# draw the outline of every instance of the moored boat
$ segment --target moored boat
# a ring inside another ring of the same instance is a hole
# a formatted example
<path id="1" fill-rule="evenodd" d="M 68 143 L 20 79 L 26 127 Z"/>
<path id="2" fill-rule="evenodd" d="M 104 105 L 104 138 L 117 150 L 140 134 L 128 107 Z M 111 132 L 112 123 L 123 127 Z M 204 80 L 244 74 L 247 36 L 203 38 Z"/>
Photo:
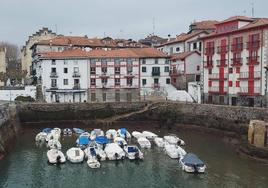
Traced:
<path id="1" fill-rule="evenodd" d="M 164 141 L 168 142 L 170 144 L 177 144 L 183 146 L 181 145 L 185 145 L 185 142 L 181 139 L 178 137 L 174 135 L 167 135 L 169 136 L 164 136 Z"/>
<path id="2" fill-rule="evenodd" d="M 66 152 L 67 158 L 70 162 L 75 163 L 79 163 L 83 162 L 84 158 L 84 153 L 81 149 L 77 147 L 72 147 L 74 148 L 71 148 Z"/>
<path id="3" fill-rule="evenodd" d="M 96 137 L 100 136 L 104 136 L 104 132 L 100 129 L 95 129 L 93 130 L 92 130 L 90 134 L 90 138 L 91 140 L 95 140 Z"/>
<path id="4" fill-rule="evenodd" d="M 47 134 L 51 132 L 52 129 L 50 128 L 44 128 L 42 131 L 42 132 L 47 133 Z"/>
<path id="5" fill-rule="evenodd" d="M 105 161 L 106 159 L 106 154 L 103 149 L 99 147 L 96 143 L 91 142 L 89 146 L 90 147 L 88 147 L 84 150 L 85 156 L 85 158 L 89 158 L 91 154 L 92 150 L 93 152 L 93 149 L 96 154 L 97 159 L 101 161 Z"/>
<path id="6" fill-rule="evenodd" d="M 117 131 L 114 129 L 110 129 L 106 131 L 106 137 L 109 139 L 114 139 L 117 135 Z"/>
<path id="7" fill-rule="evenodd" d="M 46 140 L 46 138 L 48 134 L 44 132 L 41 132 L 37 134 L 35 138 L 35 141 L 38 142 L 45 142 Z"/>
<path id="8" fill-rule="evenodd" d="M 65 163 L 66 161 L 66 159 L 64 155 L 60 150 L 55 149 L 51 149 L 47 151 L 48 162 L 52 164 L 58 164 Z"/>
<path id="9" fill-rule="evenodd" d="M 133 134 L 131 135 L 137 139 L 141 137 L 144 137 L 142 133 L 137 131 L 133 131 L 132 133 Z"/>
<path id="10" fill-rule="evenodd" d="M 182 148 L 181 147 L 174 144 L 165 144 L 164 150 L 165 152 L 170 158 L 175 159 L 182 158 L 186 155 L 186 151 Z"/>
<path id="11" fill-rule="evenodd" d="M 117 145 L 118 144 L 112 143 L 110 143 L 106 145 L 105 150 L 104 150 L 106 154 L 108 159 L 111 160 L 121 160 L 125 158 L 125 153 L 122 148 Z"/>
<path id="12" fill-rule="evenodd" d="M 148 139 L 153 139 L 157 137 L 157 135 L 151 132 L 147 131 L 143 131 L 142 134 L 142 135 Z"/>
<path id="13" fill-rule="evenodd" d="M 89 167 L 95 169 L 96 168 L 100 168 L 101 166 L 100 162 L 94 157 L 90 157 L 89 159 L 88 157 L 87 163 Z"/>
<path id="14" fill-rule="evenodd" d="M 179 162 L 182 168 L 185 172 L 192 173 L 204 173 L 206 168 L 206 166 L 203 161 L 200 160 L 195 154 L 189 153 L 187 154 L 181 159 L 180 160 Z"/>
<path id="15" fill-rule="evenodd" d="M 133 145 L 132 146 L 128 146 L 124 147 L 124 151 L 126 152 L 126 158 L 127 156 L 130 160 L 139 159 L 143 159 L 144 157 L 143 153 L 142 153 L 138 147 L 139 146 Z"/>
<path id="16" fill-rule="evenodd" d="M 164 147 L 164 139 L 159 137 L 155 137 L 157 138 L 154 138 L 154 143 L 159 147 Z"/>
<path id="17" fill-rule="evenodd" d="M 48 141 L 47 146 L 51 149 L 56 149 L 61 150 L 62 145 L 61 144 L 59 140 L 55 139 L 52 139 Z"/>
<path id="18" fill-rule="evenodd" d="M 119 130 L 118 128 L 117 134 L 118 132 L 118 136 L 123 138 L 126 139 L 130 139 L 131 138 L 131 134 L 128 132 L 126 128 L 120 128 Z"/>
<path id="19" fill-rule="evenodd" d="M 77 128 L 73 128 L 74 133 L 79 134 L 79 135 L 85 132 L 83 129 Z"/>
<path id="20" fill-rule="evenodd" d="M 147 149 L 151 148 L 151 144 L 149 140 L 148 139 L 144 137 L 140 137 L 137 141 L 139 144 L 141 148 L 146 148 Z"/>
<path id="21" fill-rule="evenodd" d="M 78 139 L 76 141 L 77 146 L 81 148 L 81 149 L 85 149 L 89 143 L 90 141 L 89 137 L 82 135 L 80 135 Z"/>
<path id="22" fill-rule="evenodd" d="M 125 139 L 121 137 L 118 137 L 114 138 L 114 143 L 116 143 L 118 145 L 122 148 L 123 148 L 128 145 L 127 144 L 127 143 Z"/>

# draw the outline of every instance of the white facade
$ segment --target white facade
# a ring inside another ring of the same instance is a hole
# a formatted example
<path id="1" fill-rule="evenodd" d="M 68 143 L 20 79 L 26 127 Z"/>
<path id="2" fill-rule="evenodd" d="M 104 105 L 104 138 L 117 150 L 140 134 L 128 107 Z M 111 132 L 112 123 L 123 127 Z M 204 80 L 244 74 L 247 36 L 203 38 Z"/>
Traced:
<path id="1" fill-rule="evenodd" d="M 14 101 L 18 96 L 22 96 L 26 97 L 29 96 L 33 98 L 34 99 L 36 99 L 36 87 L 34 86 L 26 86 L 22 89 L 8 89 L 0 90 L 0 99 L 4 101 Z"/>

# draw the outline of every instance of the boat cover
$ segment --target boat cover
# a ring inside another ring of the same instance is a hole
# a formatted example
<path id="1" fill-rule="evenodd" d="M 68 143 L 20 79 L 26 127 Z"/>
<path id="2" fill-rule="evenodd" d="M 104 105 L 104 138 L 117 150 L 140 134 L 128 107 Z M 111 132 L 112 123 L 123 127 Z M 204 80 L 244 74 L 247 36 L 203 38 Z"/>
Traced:
<path id="1" fill-rule="evenodd" d="M 128 151 L 129 153 L 133 153 L 134 152 L 135 153 L 139 150 L 135 147 L 128 147 Z"/>
<path id="2" fill-rule="evenodd" d="M 189 153 L 187 154 L 186 154 L 182 160 L 183 163 L 185 163 L 185 165 L 190 166 L 194 166 L 192 165 L 199 166 L 204 166 L 204 164 L 195 154 Z"/>
<path id="3" fill-rule="evenodd" d="M 73 131 L 78 134 L 84 133 L 85 131 L 81 129 L 77 128 L 73 128 Z"/>
<path id="4" fill-rule="evenodd" d="M 50 128 L 45 128 L 41 131 L 43 132 L 48 133 L 50 133 L 52 129 Z"/>
<path id="5" fill-rule="evenodd" d="M 96 136 L 95 142 L 99 144 L 107 144 L 109 141 L 107 137 L 105 136 L 98 136 L 97 138 Z"/>
<path id="6" fill-rule="evenodd" d="M 125 128 L 120 128 L 120 134 L 122 135 L 126 135 L 127 131 L 127 129 Z"/>
<path id="7" fill-rule="evenodd" d="M 81 136 L 80 135 L 78 144 L 81 145 L 87 145 L 89 142 L 90 141 L 88 137 L 86 136 Z"/>

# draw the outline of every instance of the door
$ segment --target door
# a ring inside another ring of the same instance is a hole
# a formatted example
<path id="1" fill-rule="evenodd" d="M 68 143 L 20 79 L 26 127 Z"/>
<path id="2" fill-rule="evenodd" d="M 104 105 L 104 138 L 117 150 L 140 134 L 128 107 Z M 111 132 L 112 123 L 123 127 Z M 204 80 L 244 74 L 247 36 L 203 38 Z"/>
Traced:
<path id="1" fill-rule="evenodd" d="M 248 106 L 250 107 L 254 107 L 254 98 L 248 98 Z"/>
<path id="2" fill-rule="evenodd" d="M 237 98 L 236 97 L 232 97 L 232 106 L 236 106 L 237 104 Z"/>

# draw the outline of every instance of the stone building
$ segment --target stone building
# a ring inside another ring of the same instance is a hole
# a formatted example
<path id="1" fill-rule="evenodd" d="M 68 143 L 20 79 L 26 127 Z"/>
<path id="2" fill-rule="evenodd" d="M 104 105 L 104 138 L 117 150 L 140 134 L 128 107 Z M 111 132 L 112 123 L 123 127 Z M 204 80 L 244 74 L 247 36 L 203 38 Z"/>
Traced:
<path id="1" fill-rule="evenodd" d="M 57 36 L 56 33 L 53 32 L 47 28 L 46 29 L 45 27 L 41 29 L 34 34 L 28 37 L 28 40 L 27 40 L 25 45 L 22 47 L 21 52 L 21 58 L 20 56 L 21 62 L 21 67 L 22 71 L 26 71 L 27 72 L 27 76 L 28 78 L 31 73 L 31 69 L 30 68 L 33 60 L 32 55 L 32 51 L 31 47 L 37 42 L 41 41 L 42 40 L 46 40 L 51 39 Z"/>
<path id="2" fill-rule="evenodd" d="M 1 74 L 0 76 L 3 77 L 6 72 L 7 68 L 7 63 L 6 52 L 6 48 L 0 48 L 0 74 Z M 0 79 L 0 86 L 4 86 L 4 84 L 5 84 L 3 80 Z"/>
<path id="3" fill-rule="evenodd" d="M 259 148 L 267 148 L 268 144 L 268 123 L 267 123 L 263 121 L 255 120 L 251 120 L 250 123 L 248 130 L 248 143 L 255 146 Z"/>

